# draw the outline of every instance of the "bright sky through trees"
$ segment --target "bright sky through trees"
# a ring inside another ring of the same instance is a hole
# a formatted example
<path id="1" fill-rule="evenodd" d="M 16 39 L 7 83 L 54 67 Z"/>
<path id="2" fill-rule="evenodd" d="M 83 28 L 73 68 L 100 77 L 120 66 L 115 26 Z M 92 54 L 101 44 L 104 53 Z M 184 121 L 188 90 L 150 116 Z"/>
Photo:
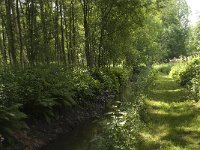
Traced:
<path id="1" fill-rule="evenodd" d="M 196 22 L 200 20 L 200 0 L 187 0 L 187 2 L 191 10 L 191 13 L 189 18 L 192 25 L 196 23 Z"/>

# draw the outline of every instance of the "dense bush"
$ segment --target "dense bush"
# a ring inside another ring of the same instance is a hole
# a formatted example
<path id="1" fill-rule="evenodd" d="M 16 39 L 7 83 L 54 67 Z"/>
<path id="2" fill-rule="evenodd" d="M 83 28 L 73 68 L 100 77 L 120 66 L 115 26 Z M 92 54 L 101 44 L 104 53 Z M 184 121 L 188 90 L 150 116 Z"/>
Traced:
<path id="1" fill-rule="evenodd" d="M 181 85 L 185 86 L 186 85 L 191 84 L 192 79 L 196 77 L 196 76 L 200 74 L 200 58 L 196 58 L 194 59 L 193 59 L 188 62 L 186 67 L 184 71 L 181 72 L 180 77 L 180 81 Z"/>
<path id="2" fill-rule="evenodd" d="M 11 106 L 16 103 L 21 103 L 22 107 L 21 109 L 24 113 L 28 115 L 29 118 L 34 119 L 39 119 L 49 121 L 54 116 L 54 112 L 55 108 L 65 106 L 70 106 L 76 102 L 72 99 L 71 90 L 70 79 L 69 75 L 60 68 L 55 69 L 52 65 L 52 68 L 41 67 L 35 68 L 27 68 L 23 70 L 19 70 L 5 69 L 1 74 L 1 81 L 3 86 L 2 90 L 2 94 L 4 98 L 4 103 Z"/>
<path id="3" fill-rule="evenodd" d="M 120 68 L 108 68 L 110 69 L 94 70 L 92 73 L 92 77 L 96 80 L 98 80 L 101 84 L 101 88 L 104 92 L 105 90 L 112 91 L 118 91 L 121 85 L 122 85 L 126 82 L 130 75 L 130 72 L 128 70 Z"/>
<path id="4" fill-rule="evenodd" d="M 168 74 L 177 81 L 180 82 L 180 77 L 183 71 L 184 72 L 185 71 L 187 64 L 186 62 L 179 63 L 179 62 L 175 64 L 174 64 L 173 68 L 172 66 L 170 73 Z"/>
<path id="5" fill-rule="evenodd" d="M 185 61 L 184 61 L 177 63 L 173 66 L 171 72 L 170 70 L 170 75 L 175 79 L 178 81 L 179 81 L 180 85 L 187 87 L 191 94 L 191 96 L 197 100 L 199 100 L 200 96 L 200 76 L 200 59 L 197 55 L 197 57 L 191 57 Z"/>
<path id="6" fill-rule="evenodd" d="M 75 71 L 72 79 L 73 84 L 72 88 L 74 93 L 75 93 L 74 97 L 80 101 L 78 102 L 86 102 L 86 103 L 91 100 L 93 100 L 94 96 L 95 95 L 99 95 L 101 93 L 100 88 L 100 82 L 92 77 L 89 72 L 83 71 Z"/>
<path id="7" fill-rule="evenodd" d="M 1 134 L 8 139 L 12 134 L 15 131 L 23 128 L 27 128 L 26 124 L 22 121 L 26 118 L 26 115 L 20 111 L 19 110 L 20 104 L 18 104 L 8 107 L 4 106 L 0 104 L 0 142 L 1 140 Z"/>
<path id="8" fill-rule="evenodd" d="M 24 118 L 27 117 L 27 119 L 45 121 L 49 122 L 57 116 L 59 116 L 60 110 L 65 110 L 72 106 L 77 105 L 81 105 L 83 102 L 87 104 L 92 101 L 95 102 L 95 96 L 103 94 L 105 92 L 115 92 L 119 91 L 120 85 L 127 80 L 128 76 L 128 72 L 120 68 L 102 69 L 89 72 L 84 69 L 80 69 L 72 70 L 68 68 L 60 66 L 54 65 L 49 66 L 30 67 L 23 69 L 14 69 L 10 67 L 6 68 L 1 68 L 0 75 L 0 135 L 4 136 L 9 135 L 8 132 L 16 129 L 20 129 L 22 124 L 23 127 L 25 127 Z"/>

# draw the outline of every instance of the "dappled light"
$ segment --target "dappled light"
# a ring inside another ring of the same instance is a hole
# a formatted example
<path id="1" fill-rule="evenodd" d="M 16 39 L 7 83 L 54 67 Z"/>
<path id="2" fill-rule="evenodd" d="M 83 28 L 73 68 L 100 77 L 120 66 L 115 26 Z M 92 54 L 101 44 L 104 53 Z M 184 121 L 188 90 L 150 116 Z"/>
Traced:
<path id="1" fill-rule="evenodd" d="M 194 9 L 200 7 L 188 0 L 0 0 L 0 150 L 196 150 L 200 150 L 200 44 L 200 22 L 194 15 Z M 193 17 L 196 19 L 194 23 Z"/>
<path id="2" fill-rule="evenodd" d="M 149 95 L 146 101 L 147 109 L 147 114 L 146 118 L 148 121 L 147 127 L 141 134 L 141 141 L 139 149 L 182 149 L 199 149 L 200 145 L 200 130 L 199 126 L 200 120 L 199 110 L 195 108 L 195 101 L 186 98 L 187 95 L 186 90 L 179 86 L 172 78 L 160 75 L 157 79 L 156 85 Z"/>

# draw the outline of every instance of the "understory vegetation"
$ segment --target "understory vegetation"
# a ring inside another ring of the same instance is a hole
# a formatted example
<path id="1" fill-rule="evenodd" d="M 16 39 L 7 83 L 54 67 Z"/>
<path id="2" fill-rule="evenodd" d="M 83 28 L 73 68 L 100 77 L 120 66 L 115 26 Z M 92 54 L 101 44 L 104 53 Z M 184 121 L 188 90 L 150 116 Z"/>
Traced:
<path id="1" fill-rule="evenodd" d="M 94 119 L 100 115 L 97 111 L 93 118 L 90 110 L 98 110 L 99 103 L 105 111 L 109 96 L 117 98 L 112 102 L 112 112 L 107 113 L 110 118 L 101 123 L 103 128 L 100 134 L 92 140 L 93 149 L 112 150 L 147 149 L 149 143 L 145 144 L 142 140 L 141 131 L 148 126 L 152 115 L 150 111 L 162 105 L 166 115 L 171 115 L 168 111 L 176 111 L 174 107 L 179 107 L 180 102 L 167 104 L 170 100 L 176 97 L 182 99 L 181 94 L 192 100 L 183 105 L 184 109 L 199 101 L 200 97 L 200 58 L 199 54 L 200 28 L 199 22 L 191 27 L 189 19 L 190 10 L 186 0 L 69 0 L 1 0 L 0 5 L 0 147 L 12 147 L 20 145 L 22 149 L 28 145 L 33 149 L 39 149 L 53 139 L 49 138 L 44 142 L 40 138 L 40 131 L 45 137 L 53 122 L 57 123 L 52 129 L 56 133 L 49 133 L 55 138 L 58 132 L 63 132 L 58 122 L 61 117 L 66 123 L 68 118 L 72 123 L 74 118 L 81 118 L 78 113 L 70 118 L 70 112 L 88 111 L 85 118 Z M 23 145 L 23 139 L 28 139 L 27 145 Z M 161 144 L 154 147 L 163 149 Z M 70 129 L 75 126 L 69 123 Z M 177 114 L 181 116 L 181 109 Z M 153 121 L 156 129 L 157 124 Z M 36 138 L 35 142 L 32 138 Z"/>
<path id="2" fill-rule="evenodd" d="M 150 87 L 152 86 L 155 79 L 155 74 L 152 68 L 148 68 L 142 67 L 139 74 L 134 74 L 135 80 L 128 80 L 126 88 L 124 90 L 110 109 L 110 111 L 106 113 L 106 118 L 100 123 L 101 129 L 99 134 L 93 140 L 91 149 L 98 150 L 103 150 L 118 149 L 120 150 L 135 149 L 137 143 L 137 139 L 141 130 L 144 126 L 143 119 L 144 119 L 142 115 L 146 113 L 144 102 L 145 99 Z"/>
<path id="3" fill-rule="evenodd" d="M 46 68 L 45 66 L 34 68 L 30 67 L 25 69 L 5 68 L 1 71 L 0 75 L 1 87 L 1 101 L 0 105 L 1 109 L 0 114 L 0 132 L 2 136 L 7 138 L 11 136 L 13 132 L 22 129 L 28 128 L 27 123 L 26 125 L 27 120 L 48 122 L 49 123 L 57 117 L 58 118 L 63 109 L 67 109 L 78 106 L 83 107 L 88 107 L 92 104 L 95 104 L 96 96 L 105 94 L 105 92 L 110 93 L 119 93 L 120 86 L 125 82 L 127 82 L 129 76 L 129 72 L 124 69 L 118 68 L 96 70 L 89 72 L 83 69 L 70 70 L 64 67 L 52 65 L 51 67 L 47 66 Z"/>
<path id="4" fill-rule="evenodd" d="M 199 140 L 200 136 L 199 129 L 199 117 L 200 119 L 199 110 L 199 101 L 200 97 L 199 84 L 200 86 L 199 74 L 200 58 L 198 54 L 196 54 L 186 57 L 182 57 L 174 59 L 167 63 L 156 64 L 153 66 L 154 74 L 153 83 L 147 95 L 143 101 L 143 110 L 145 107 L 145 111 L 141 112 L 139 116 L 143 116 L 140 120 L 142 124 L 138 127 L 139 131 L 136 135 L 137 135 L 135 146 L 136 149 L 145 149 L 149 150 L 153 149 L 170 150 L 188 150 L 199 149 Z"/>
<path id="5" fill-rule="evenodd" d="M 178 61 L 173 64 L 174 65 L 171 70 L 170 72 L 170 76 L 174 78 L 180 85 L 186 88 L 190 91 L 190 96 L 196 100 L 197 101 L 199 101 L 200 95 L 200 90 L 199 86 L 200 82 L 199 78 L 200 72 L 200 59 L 199 55 L 197 55 L 195 56 L 185 57 L 185 59 L 181 58 L 176 60 Z"/>
<path id="6" fill-rule="evenodd" d="M 200 87 L 199 89 L 200 82 L 199 78 L 200 72 L 200 59 L 199 54 L 194 54 L 194 55 L 177 58 L 172 61 L 173 62 L 168 63 L 158 64 L 154 65 L 154 70 L 157 72 L 161 72 L 161 73 L 169 75 L 172 78 L 181 86 L 187 89 L 190 93 L 191 98 L 193 98 L 197 101 L 199 101 L 200 95 Z"/>

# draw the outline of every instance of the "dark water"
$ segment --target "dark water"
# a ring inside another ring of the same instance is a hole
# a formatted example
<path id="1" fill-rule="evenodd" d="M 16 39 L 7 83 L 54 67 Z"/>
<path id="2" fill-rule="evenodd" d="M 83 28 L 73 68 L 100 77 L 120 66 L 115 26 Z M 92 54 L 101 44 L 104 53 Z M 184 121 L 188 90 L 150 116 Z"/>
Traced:
<path id="1" fill-rule="evenodd" d="M 108 114 L 112 113 L 113 109 L 116 110 L 118 106 L 117 105 L 119 104 L 113 104 L 109 106 L 107 106 L 106 113 L 99 119 L 95 121 L 83 124 L 73 130 L 67 134 L 63 136 L 60 137 L 43 148 L 42 150 L 93 150 L 94 148 L 93 142 L 98 135 L 102 132 L 102 129 L 101 122 L 104 122 L 110 119 L 110 117 Z"/>
<path id="2" fill-rule="evenodd" d="M 96 149 L 96 147 L 94 144 L 95 139 L 101 134 L 103 129 L 102 124 L 104 122 L 109 122 L 111 119 L 111 115 L 109 114 L 112 114 L 117 111 L 118 111 L 121 103 L 122 97 L 124 94 L 120 94 L 116 97 L 115 101 L 108 104 L 107 105 L 105 112 L 103 116 L 97 120 L 83 124 L 73 130 L 67 134 L 60 137 L 43 148 L 42 150 L 94 150 L 94 145 Z"/>
<path id="3" fill-rule="evenodd" d="M 42 149 L 43 150 L 90 150 L 91 148 L 92 139 L 98 134 L 97 131 L 98 130 L 99 130 L 98 122 L 93 122 L 91 123 L 87 123 L 83 124 L 76 128 L 72 131 L 66 135 L 62 136 Z"/>

